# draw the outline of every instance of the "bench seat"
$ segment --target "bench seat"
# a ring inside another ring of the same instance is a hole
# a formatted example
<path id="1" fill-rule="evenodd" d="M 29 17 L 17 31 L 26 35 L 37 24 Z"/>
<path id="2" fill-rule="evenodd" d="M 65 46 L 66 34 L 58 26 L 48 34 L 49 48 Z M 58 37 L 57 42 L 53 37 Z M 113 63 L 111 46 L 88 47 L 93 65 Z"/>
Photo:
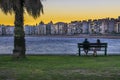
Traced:
<path id="1" fill-rule="evenodd" d="M 89 49 L 90 47 L 89 51 L 92 51 L 96 48 L 101 48 L 97 50 L 97 49 L 95 50 L 100 51 L 104 51 L 104 54 L 107 55 L 107 45 L 109 44 L 105 43 L 98 43 L 100 44 L 96 43 L 89 43 Z M 84 43 L 78 43 L 78 49 L 79 57 L 81 55 L 81 51 L 85 50 L 84 49 L 83 45 L 84 47 Z"/>

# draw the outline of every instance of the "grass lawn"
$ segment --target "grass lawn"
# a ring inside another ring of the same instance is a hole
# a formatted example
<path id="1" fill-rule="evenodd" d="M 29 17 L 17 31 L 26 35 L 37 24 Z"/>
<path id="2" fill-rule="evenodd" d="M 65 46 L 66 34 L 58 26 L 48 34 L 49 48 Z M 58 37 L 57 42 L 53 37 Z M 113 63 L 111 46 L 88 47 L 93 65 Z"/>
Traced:
<path id="1" fill-rule="evenodd" d="M 14 61 L 11 58 L 11 56 L 0 56 L 0 80 L 120 80 L 120 56 L 99 56 L 95 57 L 91 56 L 80 56 L 82 57 L 76 56 L 27 56 L 27 59 Z"/>

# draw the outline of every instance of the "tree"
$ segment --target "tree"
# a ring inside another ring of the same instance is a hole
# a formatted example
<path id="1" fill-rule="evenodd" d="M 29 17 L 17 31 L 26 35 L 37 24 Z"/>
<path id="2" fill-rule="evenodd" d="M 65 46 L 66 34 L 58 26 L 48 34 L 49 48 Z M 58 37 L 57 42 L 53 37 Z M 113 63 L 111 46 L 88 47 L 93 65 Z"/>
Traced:
<path id="1" fill-rule="evenodd" d="M 43 8 L 42 4 L 40 0 L 0 0 L 0 9 L 6 14 L 10 13 L 10 14 L 14 13 L 15 15 L 15 19 L 14 23 L 15 27 L 14 32 L 14 44 L 13 57 L 16 58 L 24 58 L 26 57 L 25 52 L 26 52 L 25 39 L 25 35 L 23 25 L 24 27 L 24 11 L 27 11 L 29 15 L 30 15 L 36 19 L 36 18 L 40 16 L 41 12 L 43 12 Z"/>

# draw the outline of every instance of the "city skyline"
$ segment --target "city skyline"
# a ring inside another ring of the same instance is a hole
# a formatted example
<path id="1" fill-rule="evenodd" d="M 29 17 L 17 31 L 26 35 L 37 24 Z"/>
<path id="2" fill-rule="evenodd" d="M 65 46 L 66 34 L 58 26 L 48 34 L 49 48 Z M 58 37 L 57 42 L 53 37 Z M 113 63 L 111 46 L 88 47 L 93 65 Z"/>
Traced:
<path id="1" fill-rule="evenodd" d="M 28 25 L 24 26 L 25 35 L 73 35 L 86 34 L 101 35 L 111 35 L 111 34 L 115 35 L 119 35 L 120 33 L 120 17 L 116 18 L 118 19 L 111 18 L 101 19 L 96 20 L 80 21 L 73 21 L 70 23 L 69 24 L 62 22 L 55 23 L 55 24 L 51 22 L 47 24 L 44 24 L 43 22 L 39 22 L 41 23 L 35 26 Z M 1 37 L 3 34 L 4 36 L 7 35 L 13 35 L 14 33 L 14 27 L 7 26 L 1 25 L 0 26 L 0 33 Z"/>
<path id="2" fill-rule="evenodd" d="M 51 21 L 55 22 L 53 23 L 60 22 L 65 22 L 69 23 L 69 22 L 77 20 L 78 21 L 82 20 L 95 19 L 107 18 L 108 17 L 113 18 L 117 18 L 119 16 L 120 10 L 119 8 L 120 6 L 119 4 L 120 2 L 119 0 L 68 0 L 70 1 L 66 0 L 46 0 L 42 2 L 44 7 L 44 14 L 39 17 L 39 18 L 35 20 L 27 14 L 25 14 L 25 24 L 28 24 L 33 25 L 37 24 L 41 21 L 45 22 L 46 23 L 50 22 Z M 5 14 L 0 11 L 0 24 L 11 25 L 15 24 L 14 23 L 14 14 L 11 16 L 10 14 L 6 16 Z"/>

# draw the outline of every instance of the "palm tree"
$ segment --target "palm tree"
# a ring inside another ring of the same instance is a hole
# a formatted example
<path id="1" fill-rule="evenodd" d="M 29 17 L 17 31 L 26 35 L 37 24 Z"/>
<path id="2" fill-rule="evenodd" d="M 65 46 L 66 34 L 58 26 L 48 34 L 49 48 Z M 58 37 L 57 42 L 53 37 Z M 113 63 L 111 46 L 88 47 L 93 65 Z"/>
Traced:
<path id="1" fill-rule="evenodd" d="M 0 0 L 0 8 L 5 14 L 10 13 L 10 14 L 14 13 L 15 15 L 15 19 L 14 23 L 15 27 L 14 32 L 14 44 L 13 57 L 16 58 L 25 58 L 26 55 L 25 54 L 26 49 L 25 42 L 25 35 L 23 25 L 24 27 L 24 11 L 27 11 L 29 15 L 30 15 L 35 18 L 39 17 L 41 13 L 42 11 L 43 13 L 43 8 L 42 4 L 40 0 Z"/>

